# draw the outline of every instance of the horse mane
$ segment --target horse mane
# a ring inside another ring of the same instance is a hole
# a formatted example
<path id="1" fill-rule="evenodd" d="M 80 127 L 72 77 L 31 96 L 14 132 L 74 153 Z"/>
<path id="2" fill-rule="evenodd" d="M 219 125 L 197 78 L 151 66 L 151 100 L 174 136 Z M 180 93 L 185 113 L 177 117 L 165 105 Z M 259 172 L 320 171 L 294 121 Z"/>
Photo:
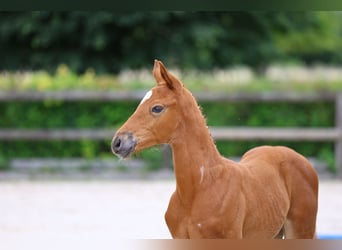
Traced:
<path id="1" fill-rule="evenodd" d="M 194 96 L 187 88 L 183 87 L 182 96 L 179 101 L 183 103 L 180 104 L 184 107 L 188 107 L 188 109 L 183 109 L 183 114 L 185 121 L 185 123 L 189 121 L 186 120 L 191 120 L 191 122 L 196 124 L 199 128 L 200 127 L 206 128 L 206 130 L 201 130 L 202 132 L 207 130 L 210 137 L 213 143 L 215 144 L 215 142 L 211 135 L 210 131 L 207 125 L 207 119 L 203 112 L 203 108 L 199 105 L 195 97 Z M 188 113 L 191 112 L 190 114 Z"/>

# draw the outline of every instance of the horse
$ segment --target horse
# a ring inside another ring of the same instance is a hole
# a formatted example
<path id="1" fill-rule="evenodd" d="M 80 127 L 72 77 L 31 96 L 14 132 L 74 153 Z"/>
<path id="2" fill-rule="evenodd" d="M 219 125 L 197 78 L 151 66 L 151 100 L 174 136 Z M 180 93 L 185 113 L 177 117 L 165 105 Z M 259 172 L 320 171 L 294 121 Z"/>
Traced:
<path id="1" fill-rule="evenodd" d="M 161 61 L 155 60 L 153 70 L 156 86 L 146 93 L 135 111 L 115 134 L 112 140 L 111 147 L 112 152 L 121 158 L 128 158 L 134 153 L 158 144 L 169 144 L 172 150 L 174 171 L 176 188 L 170 199 L 165 216 L 165 220 L 172 237 L 178 239 L 222 238 L 231 239 L 315 239 L 317 208 L 318 210 L 318 176 L 312 165 L 304 156 L 285 146 L 272 146 L 266 145 L 253 148 L 244 154 L 238 163 L 221 156 L 210 133 L 201 110 L 195 98 L 179 79 L 167 70 Z"/>

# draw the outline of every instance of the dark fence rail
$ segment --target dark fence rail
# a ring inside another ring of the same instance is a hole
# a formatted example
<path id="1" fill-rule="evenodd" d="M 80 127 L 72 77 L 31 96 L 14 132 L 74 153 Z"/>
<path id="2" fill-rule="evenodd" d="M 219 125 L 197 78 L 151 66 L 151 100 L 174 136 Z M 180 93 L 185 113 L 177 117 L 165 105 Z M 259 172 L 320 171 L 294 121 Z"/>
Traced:
<path id="1" fill-rule="evenodd" d="M 10 101 L 14 100 L 19 101 L 39 101 L 43 100 L 70 101 L 138 101 L 143 97 L 146 91 L 109 91 L 105 92 L 91 91 L 74 91 L 69 91 L 38 92 L 34 91 L 30 92 L 0 92 L 0 101 Z M 331 92 L 324 92 L 320 93 L 316 92 L 309 93 L 287 92 L 273 92 L 251 93 L 230 93 L 208 92 L 194 92 L 194 96 L 200 101 L 217 102 L 215 101 L 232 102 L 272 102 L 276 101 L 297 102 L 324 101 L 335 101 L 338 95 L 337 93 Z"/>
<path id="2" fill-rule="evenodd" d="M 233 93 L 229 94 L 217 93 L 194 93 L 195 97 L 200 101 L 215 102 L 279 102 L 283 101 L 288 102 L 299 102 L 330 101 L 335 103 L 335 127 L 329 128 L 283 128 L 261 127 L 256 128 L 244 127 L 211 127 L 210 129 L 213 137 L 218 140 L 276 140 L 299 141 L 330 141 L 335 143 L 335 159 L 338 175 L 342 179 L 342 94 L 333 92 L 315 93 L 305 93 L 285 92 L 281 93 L 267 92 L 265 93 Z M 65 92 L 4 92 L 0 93 L 0 101 L 38 101 L 49 100 L 72 101 L 117 101 L 140 100 L 145 93 L 144 91 L 128 92 L 100 92 L 78 91 L 69 91 Z M 38 129 L 34 130 L 20 129 L 0 129 L 0 140 L 16 140 L 20 139 L 31 140 L 75 140 L 79 139 L 106 140 L 110 140 L 115 132 L 113 129 L 103 128 L 97 129 Z"/>
<path id="3" fill-rule="evenodd" d="M 214 139 L 221 140 L 237 140 L 241 141 L 252 140 L 280 140 L 287 141 L 291 140 L 296 141 L 335 141 L 337 137 L 341 137 L 341 133 L 338 129 L 320 128 L 271 128 L 273 127 L 266 128 L 234 127 L 209 127 L 209 128 Z M 116 130 L 106 129 L 0 129 L 0 140 L 26 140 L 30 141 L 45 140 L 75 140 L 79 139 L 102 140 L 110 140 L 113 136 Z"/>

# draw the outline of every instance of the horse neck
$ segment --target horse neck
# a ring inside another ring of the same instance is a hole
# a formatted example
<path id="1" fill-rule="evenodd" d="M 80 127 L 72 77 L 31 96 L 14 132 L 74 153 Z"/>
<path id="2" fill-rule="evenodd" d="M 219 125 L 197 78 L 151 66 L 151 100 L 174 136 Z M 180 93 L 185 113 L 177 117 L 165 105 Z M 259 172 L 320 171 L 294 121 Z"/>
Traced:
<path id="1" fill-rule="evenodd" d="M 173 154 L 174 170 L 176 179 L 177 191 L 184 199 L 189 201 L 198 187 L 202 184 L 203 178 L 203 174 L 205 174 L 206 169 L 216 165 L 222 158 L 219 153 L 207 127 L 206 122 L 194 99 L 192 104 L 187 104 L 188 110 L 192 113 L 183 114 L 177 131 L 178 133 L 175 140 L 171 141 L 171 146 Z"/>

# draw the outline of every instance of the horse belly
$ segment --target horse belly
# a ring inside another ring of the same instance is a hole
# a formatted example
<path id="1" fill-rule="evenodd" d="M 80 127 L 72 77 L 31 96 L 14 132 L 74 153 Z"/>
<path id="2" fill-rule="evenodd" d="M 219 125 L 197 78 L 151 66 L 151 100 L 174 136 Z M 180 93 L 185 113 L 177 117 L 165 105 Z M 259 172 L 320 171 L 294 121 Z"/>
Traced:
<path id="1" fill-rule="evenodd" d="M 243 238 L 250 239 L 272 239 L 276 237 L 278 235 L 282 228 L 285 222 L 285 216 L 279 216 L 279 214 L 274 213 L 272 217 L 271 213 L 266 213 L 263 217 L 255 218 L 257 217 L 247 219 L 245 222 L 243 230 Z"/>
<path id="2" fill-rule="evenodd" d="M 243 231 L 244 238 L 268 238 L 268 239 L 276 237 L 282 228 L 285 222 L 286 218 L 290 205 L 290 201 L 285 188 L 276 188 L 272 190 L 260 192 L 256 197 L 252 197 L 246 202 L 247 206 L 247 211 L 244 224 Z M 254 196 L 251 193 L 250 196 Z M 254 192 L 255 195 L 255 189 Z"/>

